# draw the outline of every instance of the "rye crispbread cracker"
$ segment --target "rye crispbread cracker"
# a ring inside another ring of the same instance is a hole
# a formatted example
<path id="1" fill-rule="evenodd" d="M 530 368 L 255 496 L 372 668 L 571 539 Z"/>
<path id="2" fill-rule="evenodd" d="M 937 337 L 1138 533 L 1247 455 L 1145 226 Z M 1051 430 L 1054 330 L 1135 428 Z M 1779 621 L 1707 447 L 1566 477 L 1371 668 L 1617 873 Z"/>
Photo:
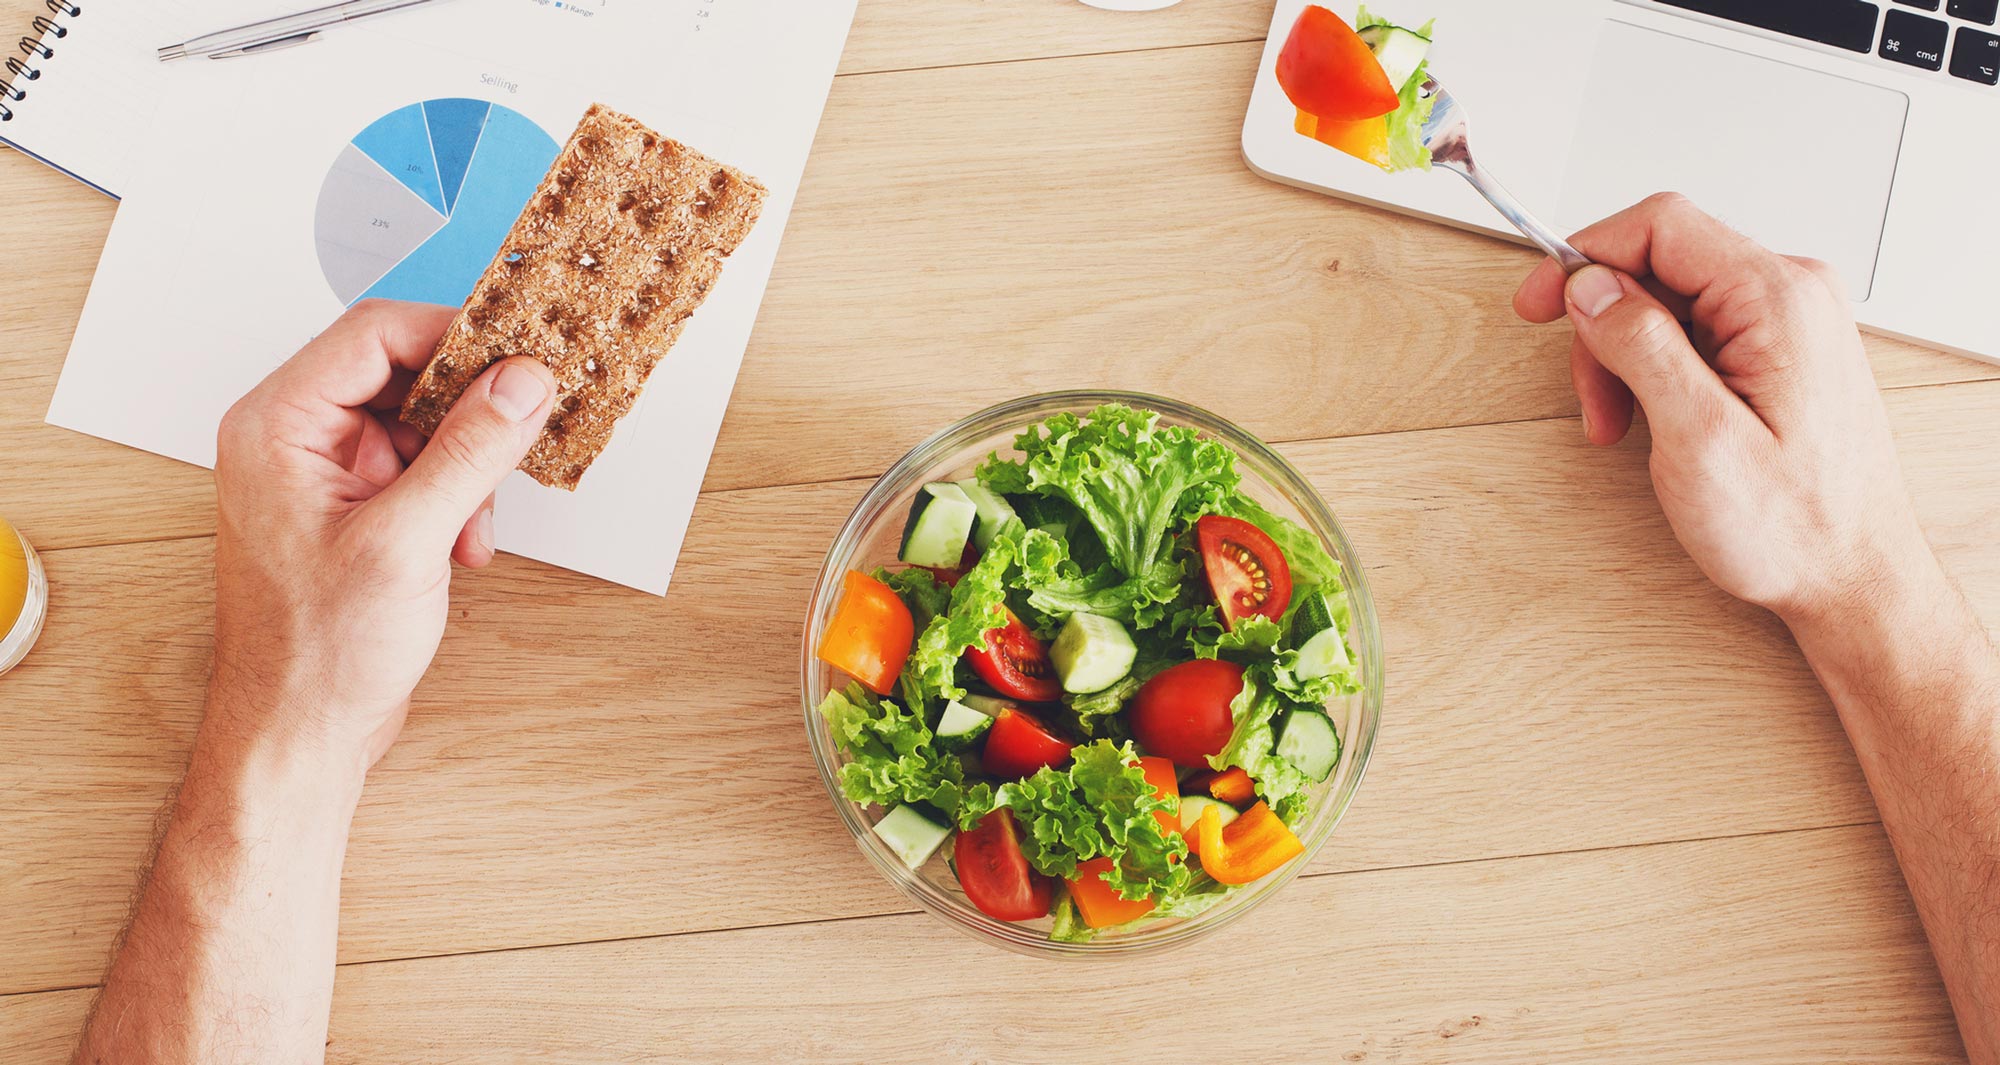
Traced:
<path id="1" fill-rule="evenodd" d="M 758 181 L 597 104 L 584 116 L 401 406 L 401 419 L 426 434 L 433 433 L 463 390 L 494 362 L 520 354 L 537 358 L 553 370 L 559 393 L 546 426 L 519 467 L 543 484 L 573 490 L 720 273 L 724 259 L 742 243 L 757 219 L 766 191 Z"/>

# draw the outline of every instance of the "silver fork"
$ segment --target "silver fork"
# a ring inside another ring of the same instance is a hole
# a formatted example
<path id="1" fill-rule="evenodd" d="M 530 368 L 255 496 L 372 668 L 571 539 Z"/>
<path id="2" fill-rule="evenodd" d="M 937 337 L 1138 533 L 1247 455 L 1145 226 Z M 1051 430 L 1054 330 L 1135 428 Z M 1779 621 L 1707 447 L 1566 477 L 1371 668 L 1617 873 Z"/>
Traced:
<path id="1" fill-rule="evenodd" d="M 1476 164 L 1469 146 L 1469 116 L 1450 93 L 1431 76 L 1420 88 L 1420 97 L 1433 99 L 1434 107 L 1423 129 L 1424 146 L 1430 150 L 1433 163 L 1459 173 L 1503 216 L 1516 228 L 1561 265 L 1566 274 L 1572 274 L 1591 262 L 1532 214 L 1490 174 Z"/>

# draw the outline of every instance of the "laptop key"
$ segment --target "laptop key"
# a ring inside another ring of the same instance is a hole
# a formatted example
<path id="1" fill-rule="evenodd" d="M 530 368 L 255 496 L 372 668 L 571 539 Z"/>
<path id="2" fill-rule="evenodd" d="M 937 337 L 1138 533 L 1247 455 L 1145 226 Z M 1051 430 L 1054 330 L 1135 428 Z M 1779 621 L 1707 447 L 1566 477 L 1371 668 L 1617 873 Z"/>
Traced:
<path id="1" fill-rule="evenodd" d="M 2000 36 L 1961 26 L 1957 31 L 1951 59 L 1950 72 L 1954 76 L 1991 85 L 2000 84 Z"/>
<path id="2" fill-rule="evenodd" d="M 1993 25 L 2000 14 L 2000 0 L 1950 0 L 1946 13 L 1952 16 L 1989 25 Z"/>
<path id="3" fill-rule="evenodd" d="M 1873 46 L 1879 6 L 1864 0 L 1658 0 L 1662 4 L 1866 54 Z"/>
<path id="4" fill-rule="evenodd" d="M 1939 10 L 1941 0 L 1894 0 L 1899 4 L 1931 11 Z"/>
<path id="5" fill-rule="evenodd" d="M 1934 71 L 1942 69 L 1949 28 L 1947 22 L 1899 10 L 1891 10 L 1885 15 L 1882 36 L 1877 52 L 1882 58 Z"/>

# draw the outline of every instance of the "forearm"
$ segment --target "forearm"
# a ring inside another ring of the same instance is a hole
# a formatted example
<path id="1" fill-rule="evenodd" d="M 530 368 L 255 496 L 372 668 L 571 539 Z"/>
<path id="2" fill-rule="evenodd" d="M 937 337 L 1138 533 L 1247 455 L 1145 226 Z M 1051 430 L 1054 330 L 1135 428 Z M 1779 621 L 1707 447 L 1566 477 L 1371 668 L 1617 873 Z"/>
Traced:
<path id="1" fill-rule="evenodd" d="M 1877 804 L 1947 986 L 1972 1061 L 1981 1065 L 2000 1064 L 2000 658 L 1975 614 L 1927 553 L 1902 567 L 1902 574 L 1849 607 L 1812 617 L 1789 619 L 1809 661 L 1834 701 Z"/>
<path id="2" fill-rule="evenodd" d="M 294 738 L 282 740 L 227 725 L 241 717 L 211 705 L 154 861 L 77 1053 L 77 1062 L 296 1063 L 322 1060 L 333 978 L 340 873 L 349 824 L 359 795 L 362 767 L 351 760 L 334 760 Z"/>

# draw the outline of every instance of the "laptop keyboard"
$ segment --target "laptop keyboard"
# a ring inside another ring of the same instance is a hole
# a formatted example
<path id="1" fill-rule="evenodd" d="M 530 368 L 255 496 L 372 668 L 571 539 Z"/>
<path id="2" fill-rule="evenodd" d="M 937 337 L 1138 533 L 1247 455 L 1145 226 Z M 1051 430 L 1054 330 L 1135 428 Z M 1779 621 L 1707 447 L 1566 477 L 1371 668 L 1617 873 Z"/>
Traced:
<path id="1" fill-rule="evenodd" d="M 1885 14 L 1882 5 L 1864 0 L 1655 0 L 1659 4 L 1730 21 L 1930 71 L 1948 71 L 1953 77 L 1987 85 L 2000 85 L 2000 36 L 1991 30 L 2000 19 L 2000 0 L 1894 0 Z M 1919 12 L 1938 12 L 1942 6 L 1944 17 Z"/>

